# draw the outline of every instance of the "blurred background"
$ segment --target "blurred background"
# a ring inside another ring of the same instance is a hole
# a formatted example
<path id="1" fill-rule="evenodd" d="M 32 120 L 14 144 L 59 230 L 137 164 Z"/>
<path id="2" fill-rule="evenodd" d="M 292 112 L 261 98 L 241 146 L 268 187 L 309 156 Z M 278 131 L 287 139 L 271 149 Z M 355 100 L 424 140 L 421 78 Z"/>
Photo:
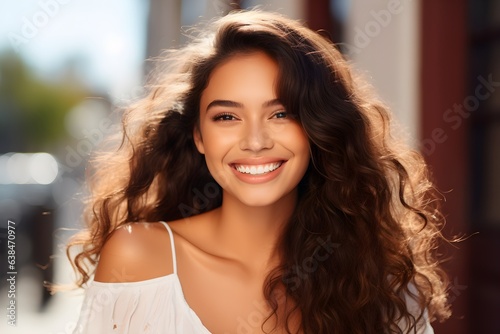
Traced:
<path id="1" fill-rule="evenodd" d="M 393 110 L 395 121 L 400 124 L 410 145 L 421 150 L 430 165 L 439 188 L 446 196 L 444 207 L 447 223 L 444 232 L 447 237 L 470 236 L 467 240 L 455 245 L 443 245 L 441 249 L 451 281 L 450 296 L 453 303 L 453 315 L 446 323 L 433 323 L 436 333 L 500 333 L 500 141 L 500 0 L 278 0 L 270 1 L 178 0 L 36 0 L 14 1 L 0 0 L 0 248 L 1 262 L 0 313 L 7 315 L 8 296 L 8 220 L 14 221 L 16 229 L 16 268 L 17 327 L 9 326 L 5 315 L 0 322 L 0 333 L 71 333 L 76 323 L 83 296 L 82 291 L 65 292 L 50 296 L 42 287 L 43 281 L 71 283 L 74 277 L 64 254 L 64 243 L 73 232 L 61 229 L 80 229 L 85 165 L 90 153 L 99 147 L 104 137 L 116 129 L 120 107 L 141 96 L 145 76 L 152 67 L 146 59 L 160 55 L 161 50 L 182 45 L 187 39 L 181 29 L 226 13 L 232 9 L 259 6 L 264 10 L 277 11 L 300 20 L 331 38 L 351 60 L 356 68 L 372 82 L 383 99 Z"/>

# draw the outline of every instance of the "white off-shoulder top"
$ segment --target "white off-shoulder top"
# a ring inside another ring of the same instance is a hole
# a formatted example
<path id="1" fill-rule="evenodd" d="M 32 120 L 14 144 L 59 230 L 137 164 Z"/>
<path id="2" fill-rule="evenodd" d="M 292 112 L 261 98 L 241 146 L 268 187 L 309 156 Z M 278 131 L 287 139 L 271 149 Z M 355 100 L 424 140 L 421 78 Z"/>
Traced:
<path id="1" fill-rule="evenodd" d="M 176 254 L 173 234 L 167 223 L 161 222 L 166 228 L 170 236 L 173 261 L 173 273 L 165 276 L 136 282 L 108 283 L 93 281 L 87 289 L 80 315 L 74 334 L 118 333 L 123 334 L 156 333 L 189 334 L 211 334 L 201 321 L 194 311 L 190 308 L 185 299 L 177 272 Z"/>
<path id="2" fill-rule="evenodd" d="M 162 222 L 170 236 L 173 261 L 173 273 L 165 276 L 136 282 L 108 283 L 93 281 L 86 290 L 85 296 L 78 322 L 73 334 L 98 334 L 103 333 L 138 334 L 143 333 L 160 334 L 211 334 L 194 311 L 190 307 L 185 299 L 177 271 L 176 255 L 173 234 L 168 224 Z M 418 334 L 434 334 L 426 316 L 423 325 L 419 330 Z"/>

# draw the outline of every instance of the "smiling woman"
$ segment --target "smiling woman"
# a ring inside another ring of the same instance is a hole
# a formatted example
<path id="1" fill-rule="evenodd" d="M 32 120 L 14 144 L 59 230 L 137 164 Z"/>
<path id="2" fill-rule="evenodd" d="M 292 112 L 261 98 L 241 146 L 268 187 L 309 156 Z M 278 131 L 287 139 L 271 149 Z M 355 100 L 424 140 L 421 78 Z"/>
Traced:
<path id="1" fill-rule="evenodd" d="M 86 216 L 88 228 L 70 244 L 84 246 L 74 261 L 80 275 L 79 286 L 88 283 L 96 265 L 94 281 L 89 283 L 76 333 L 348 333 L 433 333 L 429 320 L 447 318 L 446 279 L 433 253 L 441 219 L 423 159 L 389 135 L 389 113 L 367 89 L 368 85 L 353 76 L 344 58 L 330 42 L 296 22 L 274 14 L 253 11 L 233 13 L 212 23 L 209 29 L 186 47 L 168 54 L 167 67 L 160 70 L 148 96 L 127 111 L 120 149 L 102 155 L 89 179 L 93 191 Z"/>
<path id="2" fill-rule="evenodd" d="M 217 183 L 222 187 L 224 200 L 229 200 L 251 206 L 269 206 L 276 202 L 289 201 L 286 207 L 293 208 L 296 202 L 297 186 L 304 175 L 309 163 L 309 146 L 308 139 L 300 123 L 288 114 L 277 96 L 276 84 L 278 80 L 279 70 L 275 61 L 264 53 L 255 52 L 236 54 L 212 72 L 208 85 L 201 95 L 199 127 L 194 131 L 194 140 L 199 152 L 205 155 L 207 167 Z"/>

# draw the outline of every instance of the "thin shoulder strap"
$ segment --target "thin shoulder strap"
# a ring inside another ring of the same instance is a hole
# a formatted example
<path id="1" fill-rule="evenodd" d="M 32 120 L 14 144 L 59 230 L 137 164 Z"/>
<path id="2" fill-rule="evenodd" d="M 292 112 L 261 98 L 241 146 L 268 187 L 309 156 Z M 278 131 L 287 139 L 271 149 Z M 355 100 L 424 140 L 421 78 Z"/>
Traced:
<path id="1" fill-rule="evenodd" d="M 162 221 L 160 221 L 165 227 L 167 230 L 169 234 L 170 239 L 172 256 L 173 266 L 173 270 L 174 274 L 177 274 L 176 252 L 175 250 L 174 237 L 171 229 L 166 222 Z"/>

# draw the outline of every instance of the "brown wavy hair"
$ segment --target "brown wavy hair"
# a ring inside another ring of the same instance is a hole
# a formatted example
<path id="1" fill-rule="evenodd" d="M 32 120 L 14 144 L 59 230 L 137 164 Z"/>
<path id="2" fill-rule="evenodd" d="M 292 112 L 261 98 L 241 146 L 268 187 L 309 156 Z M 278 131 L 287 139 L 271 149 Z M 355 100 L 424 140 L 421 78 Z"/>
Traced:
<path id="1" fill-rule="evenodd" d="M 90 278 L 104 242 L 117 227 L 128 222 L 174 220 L 212 210 L 222 204 L 220 188 L 202 202 L 197 194 L 208 187 L 219 187 L 209 172 L 204 159 L 194 146 L 193 131 L 198 125 L 200 97 L 215 67 L 236 54 L 262 51 L 274 59 L 279 65 L 278 97 L 287 110 L 300 122 L 310 141 L 311 155 L 309 167 L 299 186 L 298 204 L 279 241 L 282 256 L 281 263 L 266 279 L 263 290 L 272 311 L 268 319 L 281 313 L 286 332 L 291 333 L 288 318 L 299 313 L 300 331 L 307 333 L 415 333 L 427 311 L 431 320 L 448 318 L 450 312 L 446 299 L 447 279 L 439 264 L 435 252 L 443 219 L 438 208 L 439 196 L 429 179 L 428 169 L 420 154 L 408 148 L 391 134 L 389 111 L 372 92 L 370 86 L 355 75 L 347 61 L 331 42 L 297 22 L 275 14 L 251 11 L 232 13 L 213 22 L 185 47 L 165 53 L 146 96 L 128 109 L 123 117 L 123 131 L 119 148 L 102 154 L 93 164 L 89 177 L 91 194 L 86 213 L 87 228 L 75 237 L 68 247 L 78 245 L 82 247 L 72 261 L 79 274 L 78 286 L 83 286 Z M 280 313 L 279 291 L 284 291 L 292 306 Z M 326 256 L 320 256 L 319 240 L 336 246 Z"/>

